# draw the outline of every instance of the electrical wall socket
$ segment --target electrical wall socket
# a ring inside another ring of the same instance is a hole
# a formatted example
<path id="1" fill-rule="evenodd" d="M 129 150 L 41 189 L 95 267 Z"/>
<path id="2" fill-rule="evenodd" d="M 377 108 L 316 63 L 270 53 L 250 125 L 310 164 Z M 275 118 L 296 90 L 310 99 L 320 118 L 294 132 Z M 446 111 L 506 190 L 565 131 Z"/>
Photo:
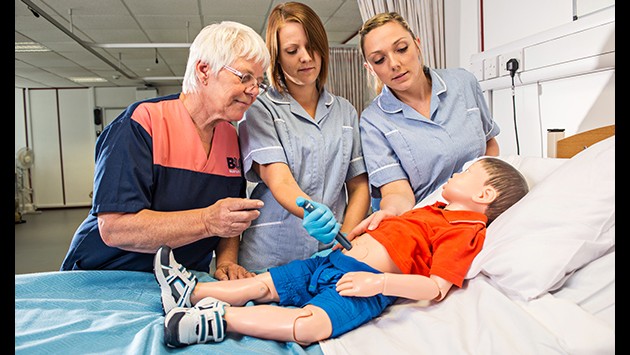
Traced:
<path id="1" fill-rule="evenodd" d="M 484 80 L 483 73 L 484 69 L 484 65 L 483 60 L 478 60 L 480 61 L 472 62 L 470 65 L 470 71 L 474 74 L 478 81 L 480 81 Z"/>
<path id="2" fill-rule="evenodd" d="M 484 59 L 484 80 L 486 80 L 498 77 L 497 58 L 498 57 L 494 57 L 490 58 Z"/>
<path id="3" fill-rule="evenodd" d="M 523 59 L 522 50 L 507 53 L 499 56 L 499 76 L 504 76 L 510 74 L 506 67 L 508 61 L 513 58 L 517 59 L 519 65 L 516 73 L 519 73 L 523 71 Z"/>

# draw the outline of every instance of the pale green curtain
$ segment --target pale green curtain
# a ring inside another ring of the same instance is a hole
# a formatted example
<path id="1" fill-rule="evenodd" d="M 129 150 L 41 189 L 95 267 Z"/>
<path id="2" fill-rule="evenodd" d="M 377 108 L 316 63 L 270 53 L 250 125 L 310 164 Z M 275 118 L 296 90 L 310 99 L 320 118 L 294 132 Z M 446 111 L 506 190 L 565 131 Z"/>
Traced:
<path id="1" fill-rule="evenodd" d="M 362 19 L 366 21 L 377 13 L 394 11 L 400 14 L 409 24 L 415 34 L 420 38 L 422 50 L 426 65 L 433 68 L 446 68 L 444 31 L 444 0 L 416 0 L 412 1 L 404 0 L 357 0 Z"/>
<path id="2" fill-rule="evenodd" d="M 326 88 L 334 94 L 345 98 L 352 103 L 357 110 L 359 115 L 372 99 L 370 90 L 367 85 L 367 73 L 363 66 L 364 61 L 362 55 L 357 47 L 330 47 L 329 73 Z"/>

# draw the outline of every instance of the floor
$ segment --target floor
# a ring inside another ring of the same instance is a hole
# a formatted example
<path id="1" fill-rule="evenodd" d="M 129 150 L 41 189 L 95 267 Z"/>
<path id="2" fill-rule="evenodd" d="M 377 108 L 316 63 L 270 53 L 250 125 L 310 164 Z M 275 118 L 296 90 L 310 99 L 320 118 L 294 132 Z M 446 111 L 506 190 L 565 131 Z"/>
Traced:
<path id="1" fill-rule="evenodd" d="M 15 224 L 15 274 L 54 271 L 58 271 L 67 251 L 74 232 L 88 214 L 90 208 L 65 208 L 61 209 L 44 209 L 22 215 L 23 223 Z"/>

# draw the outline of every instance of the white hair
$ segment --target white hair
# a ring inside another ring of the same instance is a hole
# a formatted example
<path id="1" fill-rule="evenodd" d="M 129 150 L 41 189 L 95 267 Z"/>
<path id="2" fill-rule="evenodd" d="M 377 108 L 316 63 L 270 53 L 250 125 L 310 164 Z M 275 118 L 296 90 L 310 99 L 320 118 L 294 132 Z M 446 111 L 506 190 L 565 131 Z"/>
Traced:
<path id="1" fill-rule="evenodd" d="M 216 77 L 224 65 L 228 65 L 241 58 L 261 63 L 264 71 L 270 65 L 270 55 L 262 37 L 251 28 L 238 22 L 225 21 L 205 26 L 196 37 L 190 47 L 188 60 L 181 90 L 184 94 L 197 92 L 199 79 L 194 71 L 198 61 L 207 63 Z"/>

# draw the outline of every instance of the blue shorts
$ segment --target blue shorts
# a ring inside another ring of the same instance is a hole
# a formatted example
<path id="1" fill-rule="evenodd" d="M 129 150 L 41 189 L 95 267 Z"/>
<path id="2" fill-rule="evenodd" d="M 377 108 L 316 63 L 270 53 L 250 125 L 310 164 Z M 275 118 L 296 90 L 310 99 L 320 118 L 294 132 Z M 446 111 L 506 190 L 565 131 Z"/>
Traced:
<path id="1" fill-rule="evenodd" d="M 381 314 L 385 308 L 393 303 L 398 297 L 379 294 L 371 297 L 343 297 L 336 290 L 336 283 L 345 273 L 353 271 L 363 271 L 377 273 L 381 272 L 353 258 L 344 255 L 339 249 L 324 257 L 316 257 L 303 260 L 296 260 L 284 265 L 269 269 L 274 285 L 278 293 L 280 306 L 294 306 L 301 307 L 310 304 L 320 307 L 326 312 L 332 323 L 332 332 L 331 337 L 335 337 L 354 329 Z"/>

